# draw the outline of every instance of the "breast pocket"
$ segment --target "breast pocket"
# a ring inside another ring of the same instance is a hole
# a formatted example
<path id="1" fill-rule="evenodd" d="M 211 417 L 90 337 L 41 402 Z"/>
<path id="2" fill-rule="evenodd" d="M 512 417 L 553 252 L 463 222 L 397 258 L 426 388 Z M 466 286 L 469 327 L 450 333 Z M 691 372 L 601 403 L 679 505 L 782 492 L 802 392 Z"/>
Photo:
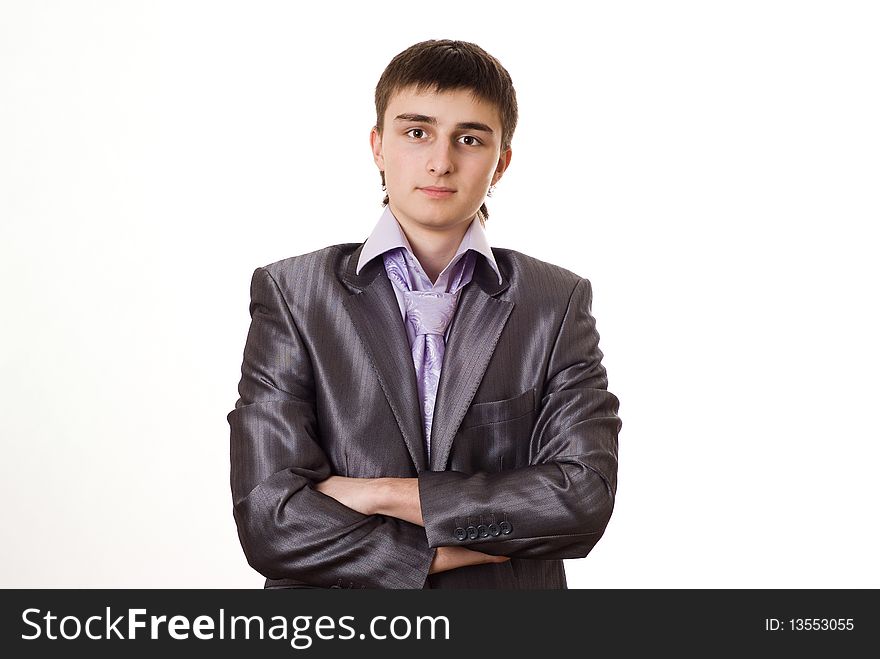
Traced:
<path id="1" fill-rule="evenodd" d="M 508 399 L 476 403 L 472 405 L 464 417 L 455 438 L 450 457 L 450 469 L 467 473 L 486 472 L 495 472 L 527 466 L 529 459 L 529 443 L 535 419 L 535 388 Z"/>
<path id="2" fill-rule="evenodd" d="M 499 401 L 476 403 L 471 406 L 465 415 L 460 426 L 460 430 L 471 428 L 481 425 L 498 423 L 499 422 L 513 420 L 534 411 L 535 405 L 535 389 L 533 388 L 512 398 Z"/>

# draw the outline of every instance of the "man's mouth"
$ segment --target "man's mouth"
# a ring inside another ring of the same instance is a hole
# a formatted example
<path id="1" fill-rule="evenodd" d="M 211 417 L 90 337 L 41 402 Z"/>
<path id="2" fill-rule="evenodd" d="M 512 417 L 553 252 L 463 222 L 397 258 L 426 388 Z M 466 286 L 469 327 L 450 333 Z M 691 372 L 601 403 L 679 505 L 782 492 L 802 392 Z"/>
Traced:
<path id="1" fill-rule="evenodd" d="M 456 192 L 454 189 L 445 187 L 433 186 L 417 188 L 430 198 L 437 198 L 437 199 L 449 197 Z"/>

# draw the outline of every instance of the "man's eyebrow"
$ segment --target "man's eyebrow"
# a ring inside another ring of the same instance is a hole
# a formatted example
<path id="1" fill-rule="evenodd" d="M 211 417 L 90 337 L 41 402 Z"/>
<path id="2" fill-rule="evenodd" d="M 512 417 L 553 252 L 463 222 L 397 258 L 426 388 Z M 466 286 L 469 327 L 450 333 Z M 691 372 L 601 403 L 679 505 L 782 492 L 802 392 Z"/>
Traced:
<path id="1" fill-rule="evenodd" d="M 396 116 L 394 121 L 411 122 L 426 123 L 430 125 L 437 125 L 437 121 L 435 117 L 419 114 L 405 113 Z M 480 122 L 460 122 L 455 127 L 460 130 L 471 130 L 482 131 L 492 134 L 495 132 L 487 125 Z"/>

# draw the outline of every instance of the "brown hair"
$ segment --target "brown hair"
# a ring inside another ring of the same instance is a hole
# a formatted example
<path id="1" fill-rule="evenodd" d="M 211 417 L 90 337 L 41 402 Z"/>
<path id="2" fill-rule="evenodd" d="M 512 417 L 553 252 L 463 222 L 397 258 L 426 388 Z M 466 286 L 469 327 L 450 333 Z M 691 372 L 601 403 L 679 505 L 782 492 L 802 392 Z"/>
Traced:
<path id="1" fill-rule="evenodd" d="M 394 57 L 383 72 L 375 90 L 375 101 L 377 117 L 376 128 L 381 137 L 385 112 L 393 94 L 414 84 L 418 91 L 431 90 L 438 92 L 467 89 L 483 100 L 495 105 L 499 112 L 502 125 L 501 148 L 502 153 L 510 147 L 518 116 L 516 96 L 510 75 L 497 59 L 475 44 L 469 42 L 453 40 L 428 40 L 413 45 Z M 488 219 L 488 211 L 484 202 L 481 206 L 479 214 L 481 221 Z M 380 172 L 383 188 L 385 184 L 384 172 Z M 390 203 L 387 193 L 382 205 Z"/>

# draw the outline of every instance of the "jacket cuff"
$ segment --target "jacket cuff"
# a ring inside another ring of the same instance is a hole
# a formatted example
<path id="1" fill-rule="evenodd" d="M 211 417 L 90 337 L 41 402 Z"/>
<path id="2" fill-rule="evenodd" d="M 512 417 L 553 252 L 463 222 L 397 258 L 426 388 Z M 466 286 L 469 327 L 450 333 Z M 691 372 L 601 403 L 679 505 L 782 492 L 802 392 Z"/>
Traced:
<path id="1" fill-rule="evenodd" d="M 516 537 L 514 522 L 506 511 L 492 509 L 488 499 L 480 506 L 479 497 L 462 497 L 462 491 L 466 489 L 472 492 L 489 491 L 478 483 L 485 476 L 481 474 L 470 475 L 453 471 L 432 472 L 426 471 L 420 473 L 418 479 L 420 503 L 429 548 L 443 546 L 460 546 L 483 542 L 510 540 Z M 466 488 L 464 481 L 469 481 Z"/>

